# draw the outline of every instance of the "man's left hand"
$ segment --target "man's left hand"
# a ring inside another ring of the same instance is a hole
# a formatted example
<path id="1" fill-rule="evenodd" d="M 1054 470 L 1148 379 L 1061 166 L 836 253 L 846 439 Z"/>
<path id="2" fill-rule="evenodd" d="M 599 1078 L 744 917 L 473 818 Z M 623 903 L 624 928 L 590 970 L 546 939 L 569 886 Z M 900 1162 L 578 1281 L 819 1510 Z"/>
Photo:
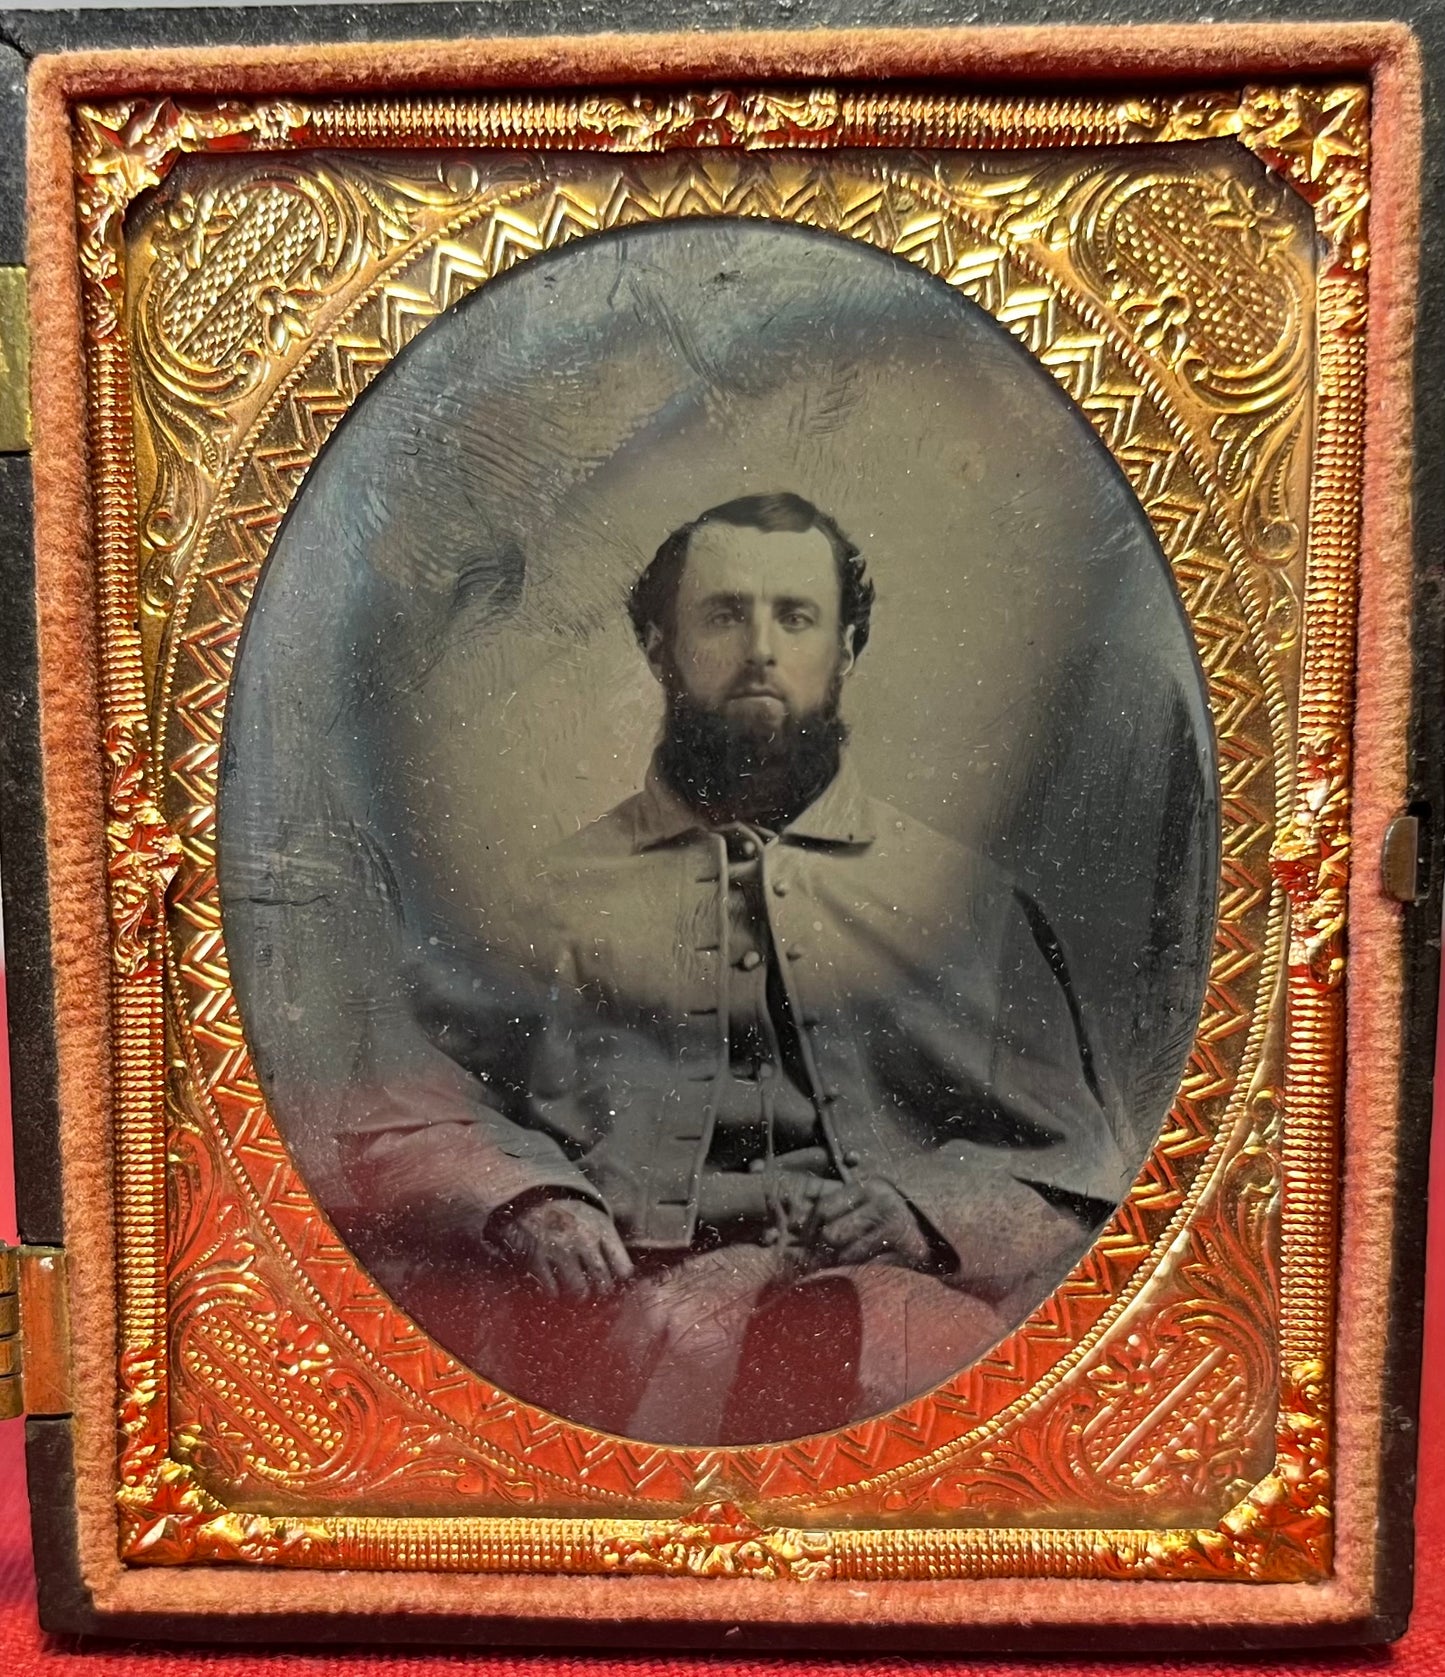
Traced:
<path id="1" fill-rule="evenodd" d="M 837 1263 L 851 1265 L 886 1257 L 914 1269 L 927 1269 L 934 1260 L 934 1250 L 911 1205 L 893 1184 L 877 1177 L 852 1184 L 833 1184 L 818 1197 L 810 1218 L 815 1246 L 828 1252 Z"/>

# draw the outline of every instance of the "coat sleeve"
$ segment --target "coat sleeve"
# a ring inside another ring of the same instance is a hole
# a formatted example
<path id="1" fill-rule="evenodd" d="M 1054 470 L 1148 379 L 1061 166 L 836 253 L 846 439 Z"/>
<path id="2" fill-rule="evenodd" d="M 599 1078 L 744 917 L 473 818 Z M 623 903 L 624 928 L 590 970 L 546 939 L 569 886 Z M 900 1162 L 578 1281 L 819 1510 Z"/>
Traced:
<path id="1" fill-rule="evenodd" d="M 589 1143 L 585 1103 L 577 1101 L 564 1005 L 529 978 L 484 955 L 432 950 L 408 967 L 398 1016 L 379 1025 L 384 1041 L 343 1145 L 353 1203 L 378 1215 L 423 1225 L 429 1231 L 465 1231 L 480 1236 L 493 1212 L 521 1196 L 542 1190 L 575 1195 L 605 1207 L 605 1202 L 574 1161 Z"/>
<path id="2" fill-rule="evenodd" d="M 915 1016 L 920 1036 L 935 1035 L 934 1051 L 927 1054 L 943 1116 L 932 1147 L 901 1161 L 892 1179 L 931 1227 L 960 1255 L 976 1251 L 981 1238 L 996 1240 L 1002 1291 L 1009 1272 L 1041 1273 L 1074 1262 L 1088 1235 L 1104 1221 L 1128 1189 L 1130 1172 L 1116 1139 L 1120 1115 L 1094 1051 L 1072 982 L 1066 953 L 1038 904 L 1011 885 L 994 899 L 980 948 L 994 959 L 991 1007 L 973 1010 L 973 1019 L 990 1021 L 985 1030 L 948 1019 L 944 1008 L 921 1008 Z M 967 987 L 980 992 L 976 973 Z"/>

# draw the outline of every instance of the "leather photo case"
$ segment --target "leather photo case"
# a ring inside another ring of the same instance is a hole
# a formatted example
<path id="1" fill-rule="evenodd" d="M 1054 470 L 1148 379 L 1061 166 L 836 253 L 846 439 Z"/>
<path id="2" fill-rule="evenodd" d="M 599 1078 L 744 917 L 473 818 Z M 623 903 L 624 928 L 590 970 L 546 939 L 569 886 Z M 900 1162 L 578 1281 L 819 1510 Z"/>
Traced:
<path id="1" fill-rule="evenodd" d="M 1426 1154 L 1439 956 L 1441 703 L 1436 196 L 1426 95 L 1445 40 L 1426 6 L 1393 22 L 1213 23 L 1176 4 L 1061 27 L 1021 0 L 984 29 L 908 4 L 880 28 L 818 0 L 776 30 L 698 9 L 659 20 L 628 0 L 581 32 L 541 6 L 464 24 L 446 7 L 8 14 L 0 248 L 4 869 L 21 1244 L 0 1257 L 0 1407 L 24 1416 L 44 1626 L 144 1638 L 1058 1650 L 1282 1646 L 1391 1640 L 1408 1616 Z"/>

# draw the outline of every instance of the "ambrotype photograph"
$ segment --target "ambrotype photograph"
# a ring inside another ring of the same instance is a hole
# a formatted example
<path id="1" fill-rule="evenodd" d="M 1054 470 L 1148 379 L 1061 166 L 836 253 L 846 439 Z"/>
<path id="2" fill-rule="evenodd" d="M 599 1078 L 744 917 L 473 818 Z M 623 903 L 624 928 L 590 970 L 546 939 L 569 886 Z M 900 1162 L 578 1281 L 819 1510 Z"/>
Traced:
<path id="1" fill-rule="evenodd" d="M 219 810 L 219 878 L 234 987 L 271 1112 L 317 1203 L 380 1286 L 432 1338 L 507 1394 L 586 1427 L 664 1445 L 749 1445 L 819 1433 L 898 1408 L 983 1358 L 1065 1280 L 1128 1190 L 1166 1119 L 1199 1017 L 1213 936 L 1219 857 L 1217 775 L 1203 677 L 1167 562 L 1127 480 L 1065 391 L 1014 336 L 955 289 L 897 257 L 801 227 L 731 218 L 655 224 L 589 237 L 516 266 L 421 331 L 343 420 L 306 479 L 268 558 L 245 628 L 228 709 Z"/>

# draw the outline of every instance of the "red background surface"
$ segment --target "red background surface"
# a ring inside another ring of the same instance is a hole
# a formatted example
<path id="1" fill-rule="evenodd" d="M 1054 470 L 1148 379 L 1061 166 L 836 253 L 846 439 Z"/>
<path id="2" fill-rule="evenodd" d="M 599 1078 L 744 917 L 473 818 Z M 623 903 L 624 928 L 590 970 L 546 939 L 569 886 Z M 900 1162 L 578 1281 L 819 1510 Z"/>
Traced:
<path id="1" fill-rule="evenodd" d="M 918 1677 L 935 1672 L 953 1677 L 1057 1677 L 1061 1675 L 1147 1677 L 1179 1672 L 1205 1677 L 1309 1677 L 1314 1674 L 1382 1673 L 1394 1677 L 1445 1677 L 1445 1574 L 1438 1557 L 1445 1540 L 1445 1215 L 1432 1218 L 1421 1441 L 1416 1611 L 1410 1632 L 1395 1647 L 1333 1653 L 1273 1654 L 1220 1661 L 1206 1658 L 1022 1658 L 971 1660 L 872 1657 L 819 1659 L 674 1655 L 566 1655 L 489 1653 L 254 1650 L 230 1653 L 198 1648 L 149 1648 L 95 1641 L 81 1644 L 42 1636 L 35 1624 L 34 1584 L 28 1540 L 20 1422 L 0 1423 L 0 1677 L 75 1677 L 105 1672 L 134 1677 L 319 1677 L 323 1672 L 353 1677 L 373 1672 L 389 1677 L 413 1677 L 462 1669 L 492 1677 L 535 1677 L 558 1672 L 574 1677 L 779 1677 Z M 15 1239 L 4 1033 L 0 1027 L 0 1238 Z M 1433 1174 L 1434 1197 L 1445 1196 L 1445 1103 L 1437 1092 Z M 0 973 L 0 1026 L 3 1022 L 3 977 Z"/>

